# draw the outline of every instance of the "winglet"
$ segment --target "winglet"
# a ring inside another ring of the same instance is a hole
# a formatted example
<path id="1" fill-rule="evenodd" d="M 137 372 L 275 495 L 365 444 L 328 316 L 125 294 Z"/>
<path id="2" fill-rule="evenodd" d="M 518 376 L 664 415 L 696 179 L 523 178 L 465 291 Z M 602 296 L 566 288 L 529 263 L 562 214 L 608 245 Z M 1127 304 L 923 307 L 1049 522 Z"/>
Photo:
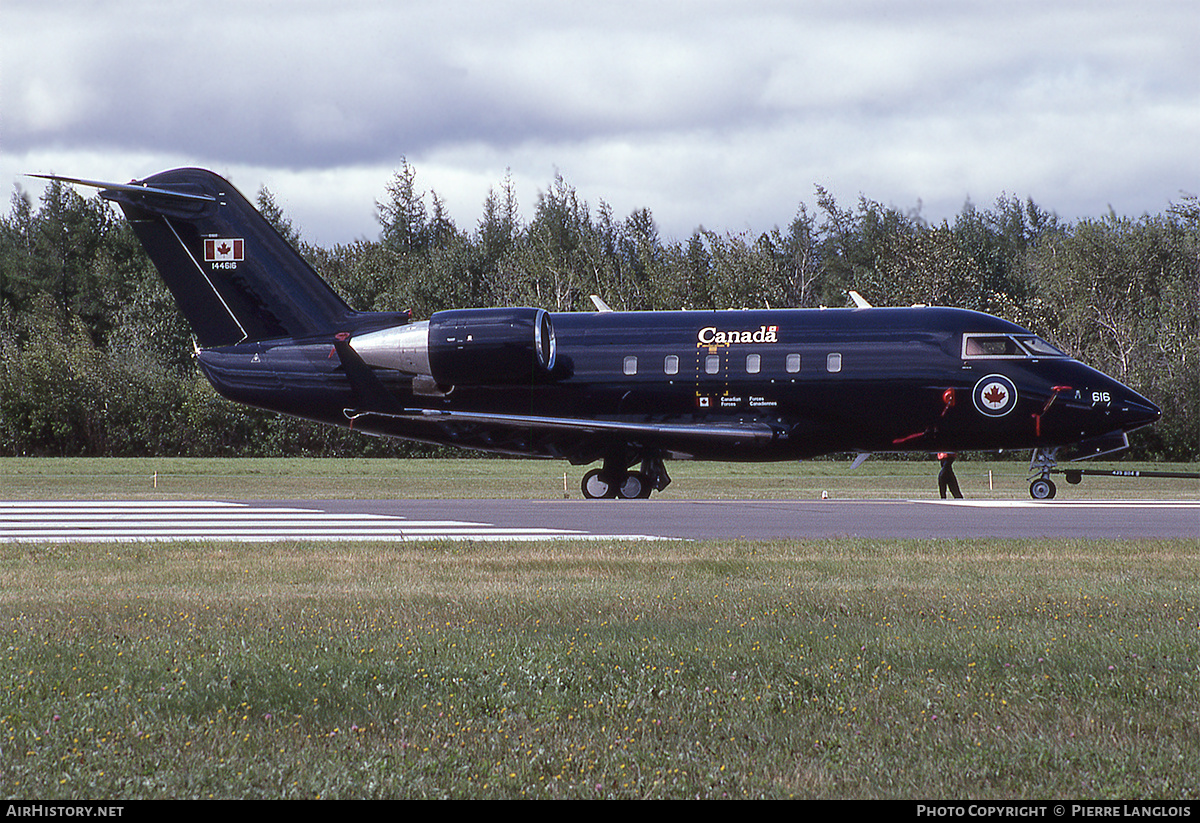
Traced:
<path id="1" fill-rule="evenodd" d="M 612 312 L 612 309 L 597 295 L 593 294 L 589 296 L 595 306 L 597 311 L 603 313 L 608 312 Z"/>
<path id="2" fill-rule="evenodd" d="M 848 293 L 857 308 L 865 309 L 866 308 L 872 308 L 872 305 L 861 296 L 857 291 L 849 290 Z"/>

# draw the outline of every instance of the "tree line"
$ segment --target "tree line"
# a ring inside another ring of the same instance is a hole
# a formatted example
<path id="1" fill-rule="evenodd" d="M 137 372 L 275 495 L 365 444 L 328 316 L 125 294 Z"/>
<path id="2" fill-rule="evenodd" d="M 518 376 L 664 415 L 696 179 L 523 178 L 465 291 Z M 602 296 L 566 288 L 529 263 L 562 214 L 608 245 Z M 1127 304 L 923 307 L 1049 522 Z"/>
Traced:
<path id="1" fill-rule="evenodd" d="M 648 208 L 618 218 L 603 200 L 593 207 L 559 175 L 538 195 L 529 221 L 522 220 L 511 177 L 490 190 L 474 227 L 456 227 L 438 193 L 419 188 L 415 167 L 402 162 L 377 205 L 379 238 L 321 248 L 303 240 L 266 187 L 258 190 L 258 208 L 353 307 L 362 310 L 411 310 L 417 319 L 446 308 L 526 304 L 554 311 L 591 311 L 590 294 L 599 294 L 615 310 L 844 306 L 852 288 L 877 305 L 944 305 L 984 311 L 1014 321 L 1148 396 L 1165 410 L 1161 423 L 1132 437 L 1139 459 L 1200 460 L 1200 201 L 1185 195 L 1161 214 L 1068 221 L 1028 200 L 1004 196 L 985 209 L 968 202 L 954 219 L 930 223 L 916 210 L 906 211 L 861 197 L 849 207 L 818 186 L 815 211 L 801 203 L 789 222 L 760 234 L 720 232 L 700 227 L 684 240 L 663 239 Z M 400 456 L 434 452 L 427 447 L 381 440 L 233 406 L 214 394 L 195 366 L 190 332 L 126 222 L 100 197 L 85 198 L 70 187 L 53 181 L 36 204 L 18 188 L 0 225 L 0 455 L 341 455 Z"/>

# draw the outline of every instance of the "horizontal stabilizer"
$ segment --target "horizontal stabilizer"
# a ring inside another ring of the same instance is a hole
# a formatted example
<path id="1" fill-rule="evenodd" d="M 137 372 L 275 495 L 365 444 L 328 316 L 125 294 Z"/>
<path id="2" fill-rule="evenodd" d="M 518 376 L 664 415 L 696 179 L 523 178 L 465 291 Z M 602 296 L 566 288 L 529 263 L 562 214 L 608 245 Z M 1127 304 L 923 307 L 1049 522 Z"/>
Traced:
<path id="1" fill-rule="evenodd" d="M 124 184 L 82 179 L 53 175 L 29 174 L 30 177 L 68 183 L 110 191 L 115 191 L 143 195 L 147 195 L 200 203 L 213 203 L 217 202 L 216 198 L 210 195 L 199 193 L 189 193 L 146 186 L 135 181 Z"/>

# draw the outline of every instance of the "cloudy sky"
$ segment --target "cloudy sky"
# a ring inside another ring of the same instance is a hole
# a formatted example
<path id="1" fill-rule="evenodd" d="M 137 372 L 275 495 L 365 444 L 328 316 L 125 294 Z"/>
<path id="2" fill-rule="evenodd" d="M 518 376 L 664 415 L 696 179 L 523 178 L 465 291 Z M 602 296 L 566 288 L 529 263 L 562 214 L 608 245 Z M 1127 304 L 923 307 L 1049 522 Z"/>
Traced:
<path id="1" fill-rule="evenodd" d="M 862 196 L 939 221 L 957 215 L 967 200 L 988 208 L 1001 196 L 1029 197 L 1064 218 L 1161 212 L 1185 194 L 1200 194 L 1200 4 L 1183 0 L 690 0 L 571 3 L 560 0 L 438 0 L 434 2 L 211 0 L 190 3 L 75 0 L 0 1 L 0 177 L 6 201 L 17 185 L 37 197 L 42 189 L 25 171 L 122 181 L 181 165 L 203 165 L 227 176 L 251 198 L 265 184 L 308 241 L 325 245 L 379 236 L 374 207 L 403 157 L 416 168 L 418 187 L 437 192 L 460 228 L 474 230 L 489 191 L 511 174 L 525 219 L 558 173 L 594 208 L 605 200 L 620 218 L 639 208 L 650 208 L 665 239 L 686 239 L 698 225 L 724 232 L 757 232 L 788 224 L 802 201 L 813 209 L 818 184 L 848 207 Z"/>

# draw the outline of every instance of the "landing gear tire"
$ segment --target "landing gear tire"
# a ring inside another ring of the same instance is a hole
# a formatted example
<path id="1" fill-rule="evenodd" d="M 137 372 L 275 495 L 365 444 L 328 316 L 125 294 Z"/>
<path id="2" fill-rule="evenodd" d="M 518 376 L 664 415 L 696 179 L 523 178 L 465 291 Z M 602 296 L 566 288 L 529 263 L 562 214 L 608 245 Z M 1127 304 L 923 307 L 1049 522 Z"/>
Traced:
<path id="1" fill-rule="evenodd" d="M 582 478 L 581 489 L 585 499 L 647 499 L 656 491 L 664 490 L 671 482 L 664 465 L 662 455 L 655 451 L 644 451 L 639 454 L 631 444 L 619 448 L 614 447 L 605 454 L 601 468 L 589 470 Z M 632 469 L 634 457 L 640 455 L 641 463 L 640 469 Z"/>
<path id="2" fill-rule="evenodd" d="M 616 485 L 609 482 L 601 469 L 593 469 L 584 475 L 581 482 L 581 489 L 585 498 L 592 499 L 611 499 L 617 497 L 618 489 Z"/>
<path id="3" fill-rule="evenodd" d="M 617 490 L 617 495 L 623 499 L 648 499 L 652 491 L 652 482 L 648 475 L 642 472 L 630 472 L 625 474 Z"/>
<path id="4" fill-rule="evenodd" d="M 1032 498 L 1039 500 L 1043 500 L 1054 499 L 1056 492 L 1056 486 L 1053 481 L 1046 479 L 1037 479 L 1032 482 L 1030 486 L 1030 494 Z"/>

